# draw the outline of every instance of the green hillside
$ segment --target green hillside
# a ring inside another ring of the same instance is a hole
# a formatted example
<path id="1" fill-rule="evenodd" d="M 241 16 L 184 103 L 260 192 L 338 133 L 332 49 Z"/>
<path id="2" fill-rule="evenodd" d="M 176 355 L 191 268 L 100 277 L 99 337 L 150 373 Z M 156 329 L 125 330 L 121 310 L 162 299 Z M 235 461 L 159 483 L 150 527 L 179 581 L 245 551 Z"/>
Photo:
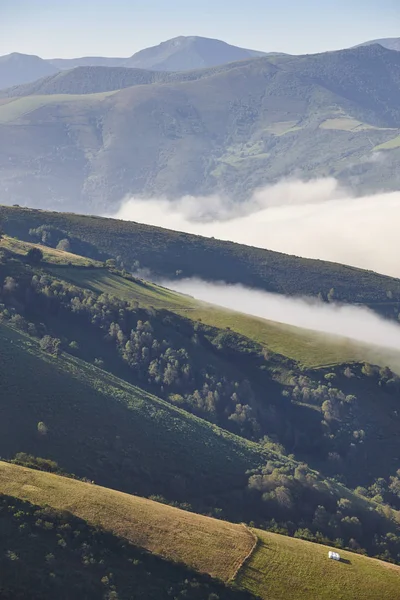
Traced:
<path id="1" fill-rule="evenodd" d="M 212 425 L 166 403 L 94 366 L 66 354 L 56 358 L 39 350 L 38 344 L 31 338 L 1 325 L 0 377 L 4 410 L 8 416 L 1 421 L 0 456 L 11 458 L 19 452 L 50 458 L 58 463 L 64 470 L 108 486 L 146 495 L 161 494 L 171 498 L 204 503 L 209 495 L 229 495 L 229 491 L 246 484 L 245 471 L 262 463 L 267 456 L 260 447 L 219 429 Z M 39 423 L 44 423 L 46 434 L 42 435 Z"/>
<path id="2" fill-rule="evenodd" d="M 343 600 L 398 600 L 400 596 L 400 568 L 392 565 L 340 550 L 341 563 L 328 559 L 329 547 L 291 538 L 287 538 L 274 534 L 257 531 L 260 541 L 256 549 L 239 574 L 236 580 L 240 587 L 250 591 L 266 600 L 331 600 L 335 598 Z"/>
<path id="3" fill-rule="evenodd" d="M 398 136 L 400 125 L 399 99 L 400 95 L 399 53 L 374 45 L 354 49 L 303 56 L 269 56 L 187 73 L 156 73 L 113 67 L 80 67 L 7 93 L 19 96 L 9 104 L 0 105 L 0 133 L 4 146 L 12 149 L 12 160 L 0 159 L 0 196 L 9 203 L 56 209 L 112 214 L 125 196 L 180 198 L 186 195 L 202 196 L 217 193 L 239 200 L 247 199 L 254 190 L 298 173 L 305 178 L 332 176 L 358 192 L 398 189 L 400 181 L 397 166 L 399 149 L 393 145 L 386 152 L 385 161 L 374 161 L 374 151 Z M 85 94 L 115 92 L 104 100 L 85 101 Z M 26 102 L 35 109 L 23 112 L 17 109 Z M 47 95 L 46 100 L 37 105 L 39 96 Z M 64 102 L 64 96 L 69 94 L 71 102 Z"/>
<path id="4" fill-rule="evenodd" d="M 230 329 L 264 346 L 273 352 L 292 359 L 309 368 L 326 367 L 348 363 L 367 362 L 382 366 L 388 366 L 400 373 L 400 352 L 383 348 L 364 345 L 333 335 L 329 336 L 320 333 L 251 316 L 200 302 L 191 297 L 182 295 L 155 284 L 143 281 L 128 279 L 115 272 L 100 267 L 81 270 L 59 266 L 49 270 L 55 276 L 96 292 L 109 294 L 129 301 L 133 299 L 145 307 L 153 307 L 157 309 L 165 309 L 195 321 L 200 321 L 206 325 L 220 329 Z"/>
<path id="5" fill-rule="evenodd" d="M 241 315 L 237 331 L 226 324 L 233 314 L 197 304 L 194 300 L 118 271 L 112 262 L 83 264 L 76 255 L 46 247 L 42 261 L 38 246 L 5 237 L 0 264 L 0 334 L 1 338 L 0 373 L 5 418 L 0 422 L 0 456 L 46 469 L 46 459 L 53 461 L 48 469 L 87 478 L 105 486 L 184 505 L 191 510 L 248 523 L 327 543 L 337 539 L 340 546 L 362 548 L 371 555 L 394 560 L 400 559 L 400 537 L 397 524 L 400 507 L 398 460 L 400 448 L 397 412 L 399 377 L 388 368 L 338 362 L 329 368 L 311 369 L 270 349 L 268 331 L 289 347 L 293 343 L 292 330 Z M 304 346 L 312 332 L 296 331 Z M 55 230 L 38 230 L 48 240 Z M 64 237 L 63 248 L 78 241 Z M 265 337 L 264 343 L 256 333 L 257 325 Z"/>
<path id="6" fill-rule="evenodd" d="M 0 98 L 6 98 L 15 99 L 34 96 L 57 96 L 69 95 L 73 97 L 81 95 L 89 95 L 114 92 L 130 87 L 156 84 L 177 83 L 188 81 L 195 81 L 242 66 L 245 62 L 239 65 L 231 61 L 223 65 L 195 70 L 188 70 L 184 72 L 167 72 L 163 70 L 146 70 L 142 68 L 119 66 L 77 66 L 51 75 L 26 84 L 13 87 L 0 91 Z M 49 98 L 49 102 L 56 100 Z"/>
<path id="7" fill-rule="evenodd" d="M 183 597 L 195 600 L 207 598 L 220 598 L 224 600 L 251 600 L 253 596 L 193 570 L 183 564 L 164 559 L 136 545 L 127 542 L 126 538 L 111 533 L 109 525 L 113 519 L 110 512 L 116 509 L 121 521 L 124 505 L 118 492 L 109 492 L 103 505 L 97 505 L 101 517 L 108 513 L 108 521 L 103 529 L 89 523 L 94 520 L 78 518 L 79 506 L 90 501 L 96 505 L 96 497 L 94 493 L 88 494 L 94 486 L 88 485 L 80 500 L 75 493 L 76 506 L 71 510 L 56 510 L 51 504 L 52 497 L 46 495 L 54 485 L 56 478 L 47 474 L 47 479 L 26 478 L 23 489 L 15 489 L 15 497 L 3 493 L 10 485 L 3 467 L 0 482 L 0 525 L 2 540 L 0 594 L 1 598 L 24 599 L 35 599 L 105 598 L 109 599 L 156 598 L 162 600 L 174 597 Z M 36 488 L 28 482 L 42 485 L 41 497 L 37 505 L 19 498 L 31 495 Z M 60 490 L 71 492 L 68 479 L 60 478 Z M 201 539 L 201 529 L 191 526 L 194 539 Z M 138 508 L 140 513 L 140 498 L 137 505 L 131 502 L 129 508 Z M 157 511 L 146 517 L 157 517 Z M 170 518 L 170 525 L 178 523 Z M 228 531 L 226 542 L 231 541 Z M 135 524 L 140 525 L 140 515 Z"/>
<path id="8" fill-rule="evenodd" d="M 49 246 L 56 246 L 62 238 L 69 240 L 71 252 L 93 259 L 104 260 L 112 258 L 129 271 L 135 271 L 140 268 L 149 270 L 152 276 L 174 279 L 190 277 L 199 277 L 208 281 L 223 281 L 288 295 L 321 296 L 326 300 L 330 290 L 334 288 L 334 298 L 339 301 L 366 304 L 393 317 L 394 309 L 400 310 L 400 280 L 368 271 L 325 261 L 306 259 L 225 241 L 178 232 L 132 222 L 73 214 L 42 211 L 0 205 L 0 217 L 5 233 L 30 242 L 44 241 Z"/>
<path id="9" fill-rule="evenodd" d="M 200 572 L 205 573 L 226 582 L 232 579 L 245 558 L 253 549 L 255 542 L 254 535 L 244 525 L 234 524 L 184 511 L 149 500 L 59 476 L 0 462 L 0 489 L 2 493 L 39 505 L 48 505 L 57 510 L 66 510 L 93 526 L 97 526 L 122 538 L 139 547 L 179 563 L 183 563 Z"/>
<path id="10" fill-rule="evenodd" d="M 243 526 L 212 519 L 104 488 L 5 463 L 0 463 L 0 491 L 8 496 L 39 506 L 48 506 L 81 519 L 87 529 L 96 526 L 130 543 L 124 547 L 124 553 L 135 552 L 131 544 L 150 551 L 168 560 L 189 566 L 201 573 L 208 573 L 227 582 L 234 578 L 235 586 L 266 600 L 308 600 L 337 597 L 349 600 L 374 600 L 379 597 L 385 600 L 399 599 L 400 567 L 374 560 L 349 552 L 341 551 L 342 562 L 328 561 L 329 547 L 258 530 L 251 531 Z M 226 587 L 232 598 L 241 597 L 240 592 Z M 63 537 L 69 550 L 70 541 L 66 532 Z M 149 564 L 154 568 L 159 566 L 154 558 Z M 175 569 L 169 565 L 171 576 Z M 220 586 L 219 594 L 225 590 Z"/>

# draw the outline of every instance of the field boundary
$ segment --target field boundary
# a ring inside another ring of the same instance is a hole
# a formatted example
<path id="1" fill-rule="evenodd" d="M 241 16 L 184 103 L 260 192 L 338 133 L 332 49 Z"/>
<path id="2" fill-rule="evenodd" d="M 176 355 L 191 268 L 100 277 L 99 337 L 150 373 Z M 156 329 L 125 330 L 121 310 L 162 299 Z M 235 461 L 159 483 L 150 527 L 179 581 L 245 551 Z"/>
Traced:
<path id="1" fill-rule="evenodd" d="M 246 524 L 242 523 L 243 528 L 248 532 L 253 539 L 253 545 L 248 553 L 239 564 L 231 578 L 229 579 L 229 583 L 234 583 L 239 573 L 251 557 L 255 551 L 260 541 L 260 539 Z"/>

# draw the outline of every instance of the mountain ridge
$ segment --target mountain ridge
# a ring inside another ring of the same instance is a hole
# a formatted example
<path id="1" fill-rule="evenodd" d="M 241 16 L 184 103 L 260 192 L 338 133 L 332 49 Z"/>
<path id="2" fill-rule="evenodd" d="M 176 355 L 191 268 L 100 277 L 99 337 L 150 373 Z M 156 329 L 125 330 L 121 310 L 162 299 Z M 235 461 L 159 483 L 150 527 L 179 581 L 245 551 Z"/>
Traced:
<path id="1" fill-rule="evenodd" d="M 262 56 L 267 53 L 251 50 L 232 45 L 220 40 L 198 36 L 180 36 L 164 41 L 157 45 L 140 50 L 131 56 L 123 58 L 93 57 L 87 57 L 67 59 L 46 59 L 49 63 L 62 70 L 80 66 L 102 66 L 136 68 L 160 71 L 181 71 L 212 67 L 231 62 Z"/>
<path id="2" fill-rule="evenodd" d="M 203 196 L 220 193 L 239 201 L 248 199 L 256 189 L 295 175 L 304 179 L 333 177 L 358 194 L 398 189 L 400 174 L 396 166 L 400 145 L 400 54 L 377 45 L 360 48 L 302 56 L 265 56 L 202 70 L 173 73 L 90 67 L 63 72 L 51 79 L 3 94 L 0 104 L 0 130 L 5 146 L 12 148 L 12 157 L 0 155 L 0 196 L 9 198 L 9 203 L 108 214 L 113 213 L 125 196 L 179 198 L 186 195 Z M 101 90 L 111 90 L 113 95 L 90 97 L 89 92 L 101 94 Z M 375 160 L 379 151 L 382 160 Z"/>
<path id="3" fill-rule="evenodd" d="M 34 55 L 28 55 L 16 52 L 6 55 L 0 57 L 0 90 L 17 85 L 31 82 L 45 76 L 52 75 L 58 72 L 57 68 L 38 56 Z"/>

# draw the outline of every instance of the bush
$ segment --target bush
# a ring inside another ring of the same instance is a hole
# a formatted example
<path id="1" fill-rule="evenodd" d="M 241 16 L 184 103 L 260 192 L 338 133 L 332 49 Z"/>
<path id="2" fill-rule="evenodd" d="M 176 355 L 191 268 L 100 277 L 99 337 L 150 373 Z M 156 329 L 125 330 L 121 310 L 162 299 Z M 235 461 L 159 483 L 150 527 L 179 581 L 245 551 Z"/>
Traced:
<path id="1" fill-rule="evenodd" d="M 43 253 L 39 248 L 33 247 L 28 252 L 26 256 L 29 263 L 33 265 L 39 264 L 42 261 L 43 257 Z"/>

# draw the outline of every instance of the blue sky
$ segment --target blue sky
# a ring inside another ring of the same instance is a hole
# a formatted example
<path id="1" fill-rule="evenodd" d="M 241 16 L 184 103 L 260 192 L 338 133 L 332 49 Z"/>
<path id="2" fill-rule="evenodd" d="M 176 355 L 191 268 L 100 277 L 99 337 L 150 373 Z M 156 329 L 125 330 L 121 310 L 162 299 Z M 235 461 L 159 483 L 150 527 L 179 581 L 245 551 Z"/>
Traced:
<path id="1" fill-rule="evenodd" d="M 179 35 L 196 35 L 219 38 L 236 45 L 267 51 L 285 51 L 291 53 L 316 52 L 350 46 L 369 39 L 384 37 L 400 37 L 400 0 L 251 0 L 247 2 L 243 0 L 94 0 L 0 0 L 0 55 L 15 52 L 37 54 L 45 58 L 82 56 L 86 55 L 129 56 L 141 49 Z"/>

